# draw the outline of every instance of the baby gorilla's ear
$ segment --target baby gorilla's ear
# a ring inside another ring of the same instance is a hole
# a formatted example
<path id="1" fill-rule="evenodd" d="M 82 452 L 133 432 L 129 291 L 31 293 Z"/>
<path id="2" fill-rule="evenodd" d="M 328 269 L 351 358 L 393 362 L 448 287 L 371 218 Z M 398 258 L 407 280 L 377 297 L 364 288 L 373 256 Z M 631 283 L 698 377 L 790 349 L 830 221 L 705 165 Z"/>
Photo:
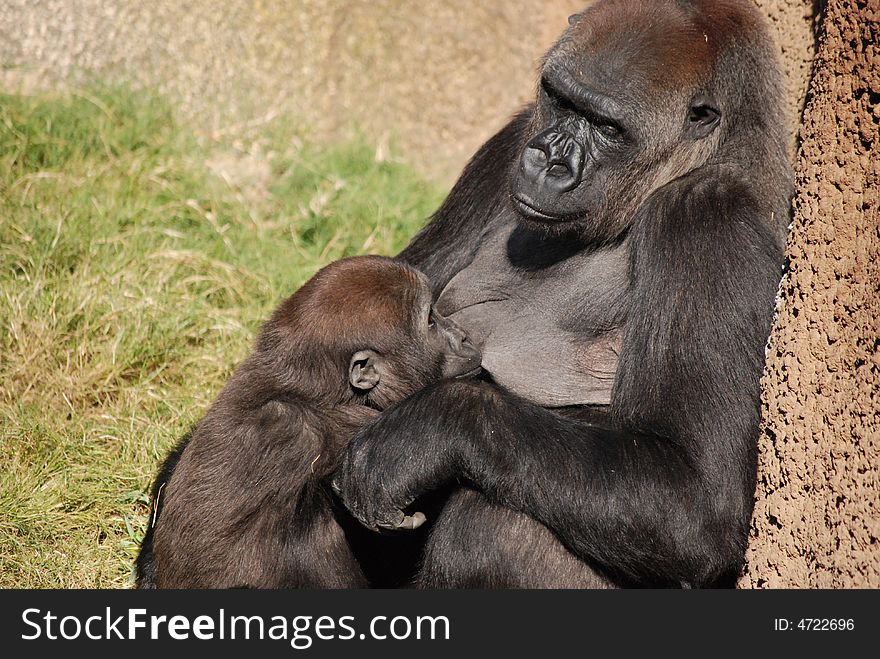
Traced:
<path id="1" fill-rule="evenodd" d="M 359 390 L 366 391 L 375 387 L 380 382 L 380 373 L 383 362 L 383 358 L 372 350 L 363 350 L 357 352 L 351 357 L 349 369 L 349 380 L 352 386 Z"/>

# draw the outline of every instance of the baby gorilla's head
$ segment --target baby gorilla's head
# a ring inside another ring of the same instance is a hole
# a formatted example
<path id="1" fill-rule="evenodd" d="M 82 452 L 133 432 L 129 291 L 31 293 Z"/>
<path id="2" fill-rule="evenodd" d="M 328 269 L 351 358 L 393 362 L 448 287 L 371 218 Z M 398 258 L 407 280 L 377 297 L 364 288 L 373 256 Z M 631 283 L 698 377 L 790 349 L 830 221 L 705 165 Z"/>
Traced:
<path id="1" fill-rule="evenodd" d="M 385 257 L 363 256 L 344 259 L 326 266 L 281 305 L 266 325 L 257 344 L 257 353 L 263 353 L 277 367 L 281 366 L 283 379 L 298 391 L 338 402 L 358 402 L 383 409 L 441 378 L 477 374 L 482 356 L 460 327 L 432 309 L 430 290 L 424 275 L 409 266 Z"/>

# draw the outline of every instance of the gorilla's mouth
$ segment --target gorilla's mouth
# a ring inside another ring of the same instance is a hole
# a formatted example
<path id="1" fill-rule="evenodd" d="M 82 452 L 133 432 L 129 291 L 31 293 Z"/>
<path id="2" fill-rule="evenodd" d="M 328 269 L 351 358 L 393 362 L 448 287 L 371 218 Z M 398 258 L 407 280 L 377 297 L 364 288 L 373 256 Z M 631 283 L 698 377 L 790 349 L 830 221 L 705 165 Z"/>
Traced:
<path id="1" fill-rule="evenodd" d="M 513 194 L 512 200 L 517 210 L 524 218 L 539 222 L 562 222 L 569 221 L 569 218 L 559 215 L 550 214 L 537 208 L 532 200 L 522 193 Z"/>
<path id="2" fill-rule="evenodd" d="M 481 365 L 478 366 L 466 372 L 454 376 L 454 379 L 464 379 L 472 377 L 480 374 L 483 369 Z"/>

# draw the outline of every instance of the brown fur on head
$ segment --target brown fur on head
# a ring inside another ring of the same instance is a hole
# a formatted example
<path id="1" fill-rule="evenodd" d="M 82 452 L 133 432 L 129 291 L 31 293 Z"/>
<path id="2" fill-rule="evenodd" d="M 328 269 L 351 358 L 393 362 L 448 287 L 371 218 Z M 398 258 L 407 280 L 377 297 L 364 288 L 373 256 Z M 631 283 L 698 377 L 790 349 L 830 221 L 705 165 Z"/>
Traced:
<path id="1" fill-rule="evenodd" d="M 242 367 L 241 372 L 257 378 L 264 393 L 291 393 L 320 404 L 358 403 L 381 409 L 413 393 L 441 377 L 461 374 L 479 366 L 479 353 L 454 323 L 431 311 L 431 294 L 425 275 L 399 261 L 380 256 L 363 256 L 344 259 L 326 266 L 281 305 L 262 329 L 252 356 Z"/>
<path id="2" fill-rule="evenodd" d="M 742 40 L 744 34 L 752 34 L 762 39 L 766 38 L 764 24 L 755 8 L 743 0 L 604 0 L 592 5 L 573 19 L 568 30 L 546 57 L 582 58 L 585 52 L 590 58 L 592 71 L 580 71 L 590 76 L 583 81 L 634 102 L 656 99 L 657 94 L 676 94 L 682 89 L 704 83 L 712 73 L 720 55 L 730 47 L 735 39 Z"/>
<path id="3" fill-rule="evenodd" d="M 429 350 L 417 324 L 426 319 L 430 304 L 430 294 L 424 276 L 412 268 L 388 258 L 376 256 L 364 256 L 343 259 L 326 266 L 281 304 L 264 326 L 257 341 L 252 360 L 275 389 L 295 392 L 309 399 L 329 403 L 351 402 L 359 399 L 381 408 L 439 377 L 441 356 Z M 366 349 L 391 361 L 393 369 L 373 391 L 364 392 L 353 389 L 347 376 L 353 355 Z"/>

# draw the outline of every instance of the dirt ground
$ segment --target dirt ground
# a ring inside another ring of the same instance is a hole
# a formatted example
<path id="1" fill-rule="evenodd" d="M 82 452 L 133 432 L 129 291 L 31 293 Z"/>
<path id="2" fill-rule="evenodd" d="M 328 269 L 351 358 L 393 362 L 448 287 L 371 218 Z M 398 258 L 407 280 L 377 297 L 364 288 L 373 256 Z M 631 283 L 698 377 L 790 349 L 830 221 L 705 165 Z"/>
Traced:
<path id="1" fill-rule="evenodd" d="M 206 132 L 234 133 L 267 121 L 280 112 L 293 112 L 320 137 L 336 138 L 356 126 L 370 138 L 436 178 L 450 182 L 472 152 L 533 94 L 538 59 L 584 0 L 534 0 L 418 2 L 414 0 L 191 0 L 114 0 L 6 0 L 0 8 L 0 85 L 8 88 L 81 83 L 91 78 L 128 80 L 159 87 L 178 103 L 182 115 L 196 119 Z M 802 131 L 798 165 L 799 190 L 789 248 L 791 270 L 784 284 L 764 381 L 764 415 L 758 501 L 743 586 L 880 586 L 878 447 L 878 294 L 880 247 L 877 214 L 878 0 L 827 0 L 828 30 Z M 788 112 L 792 123 L 792 153 L 817 49 L 815 0 L 755 0 L 770 19 L 789 80 Z"/>

